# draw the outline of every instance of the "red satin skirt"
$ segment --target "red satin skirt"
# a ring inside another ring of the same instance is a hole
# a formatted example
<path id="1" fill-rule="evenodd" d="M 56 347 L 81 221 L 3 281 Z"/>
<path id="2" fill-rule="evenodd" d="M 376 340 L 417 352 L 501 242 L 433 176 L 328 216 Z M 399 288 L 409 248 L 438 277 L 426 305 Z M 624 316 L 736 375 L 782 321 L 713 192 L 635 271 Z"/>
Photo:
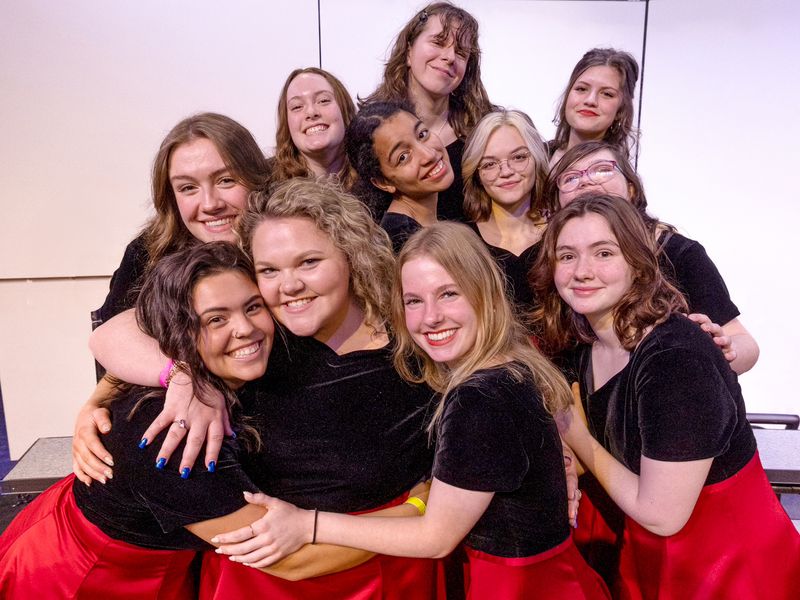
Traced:
<path id="1" fill-rule="evenodd" d="M 507 558 L 495 556 L 466 547 L 466 551 L 469 561 L 467 577 L 467 599 L 472 600 L 515 600 L 609 600 L 611 597 L 606 586 L 598 574 L 589 567 L 579 553 L 572 540 L 568 539 L 556 547 L 531 557 L 517 558 Z"/>
<path id="2" fill-rule="evenodd" d="M 259 597 L 271 600 L 430 600 L 443 597 L 439 561 L 429 559 L 407 558 L 377 555 L 363 564 L 341 572 L 298 581 L 288 581 L 231 561 L 228 557 L 207 551 L 203 558 L 200 581 L 200 600 Z M 385 508 L 402 503 L 406 499 L 405 495 L 379 508 Z"/>
<path id="3" fill-rule="evenodd" d="M 578 526 L 573 531 L 573 541 L 586 561 L 605 581 L 612 590 L 619 571 L 619 560 L 625 525 L 625 515 L 613 501 L 592 474 L 587 472 L 579 477 L 579 487 L 582 493 L 578 514 Z"/>
<path id="4" fill-rule="evenodd" d="M 195 597 L 195 588 L 190 571 L 190 565 L 196 553 L 192 551 L 150 550 L 112 539 L 87 520 L 75 503 L 72 487 L 74 475 L 70 475 L 44 492 L 16 517 L 0 538 L 0 598 L 51 600 L 74 598 L 83 600 L 130 599 L 187 600 Z"/>
<path id="5" fill-rule="evenodd" d="M 748 600 L 797 600 L 800 596 L 800 537 L 771 488 L 757 453 L 739 473 L 723 481 L 704 487 L 688 522 L 680 532 L 670 537 L 656 536 L 627 517 L 620 563 L 619 597 L 624 600 L 718 600 L 725 599 Z"/>

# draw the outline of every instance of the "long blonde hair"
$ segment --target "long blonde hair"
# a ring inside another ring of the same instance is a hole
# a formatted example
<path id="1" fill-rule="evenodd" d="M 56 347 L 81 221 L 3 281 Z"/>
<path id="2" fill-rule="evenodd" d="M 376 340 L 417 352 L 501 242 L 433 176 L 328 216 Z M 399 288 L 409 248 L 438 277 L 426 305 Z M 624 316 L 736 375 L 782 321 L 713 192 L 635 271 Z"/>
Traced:
<path id="1" fill-rule="evenodd" d="M 421 230 L 409 238 L 399 255 L 394 273 L 392 299 L 392 323 L 396 338 L 394 361 L 398 372 L 409 381 L 426 383 L 443 395 L 428 427 L 431 432 L 442 415 L 445 399 L 451 391 L 471 378 L 477 370 L 495 366 L 500 362 L 519 380 L 531 378 L 540 392 L 545 407 L 552 414 L 569 406 L 572 400 L 571 393 L 561 373 L 534 346 L 526 330 L 515 316 L 506 294 L 504 277 L 483 243 L 467 225 L 450 222 L 440 222 Z M 403 266 L 410 261 L 421 257 L 427 257 L 437 262 L 448 272 L 477 315 L 478 329 L 474 348 L 452 369 L 432 360 L 414 341 L 406 325 L 401 275 Z"/>

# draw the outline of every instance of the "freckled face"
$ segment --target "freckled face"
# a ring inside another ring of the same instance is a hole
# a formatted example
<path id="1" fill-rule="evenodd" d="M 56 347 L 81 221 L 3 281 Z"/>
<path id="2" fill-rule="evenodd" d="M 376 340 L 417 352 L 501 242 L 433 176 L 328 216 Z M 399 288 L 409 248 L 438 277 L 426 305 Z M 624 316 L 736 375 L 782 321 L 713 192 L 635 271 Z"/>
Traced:
<path id="1" fill-rule="evenodd" d="M 436 261 L 425 255 L 407 262 L 402 268 L 401 277 L 406 327 L 417 345 L 435 362 L 454 366 L 467 355 L 474 346 L 477 338 L 478 322 L 477 314 L 449 273 Z"/>

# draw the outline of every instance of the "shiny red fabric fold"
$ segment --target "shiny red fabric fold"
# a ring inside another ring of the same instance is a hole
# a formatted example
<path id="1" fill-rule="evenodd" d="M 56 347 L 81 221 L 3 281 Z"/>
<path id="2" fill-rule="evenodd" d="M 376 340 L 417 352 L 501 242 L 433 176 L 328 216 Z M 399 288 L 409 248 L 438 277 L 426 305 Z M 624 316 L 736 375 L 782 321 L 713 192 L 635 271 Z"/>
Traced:
<path id="1" fill-rule="evenodd" d="M 655 535 L 628 518 L 620 561 L 619 597 L 624 600 L 712 600 L 727 599 L 748 600 L 752 599 L 787 600 L 800 598 L 800 536 L 774 494 L 757 453 L 743 469 L 728 479 L 704 488 L 689 520 L 682 530 L 673 536 L 665 537 Z"/>
<path id="2" fill-rule="evenodd" d="M 530 557 L 516 558 L 504 558 L 477 551 L 467 547 L 466 552 L 469 560 L 467 590 L 467 600 L 481 600 L 489 598 L 493 600 L 607 600 L 611 597 L 602 579 L 585 563 L 570 537 L 561 544 L 547 551 Z"/>
<path id="3" fill-rule="evenodd" d="M 187 600 L 195 597 L 195 589 L 189 566 L 196 553 L 192 551 L 150 550 L 112 539 L 87 520 L 75 504 L 72 486 L 75 476 L 71 475 L 45 491 L 17 516 L 0 538 L 0 598 L 35 598 L 39 600 L 62 600 L 66 598 L 79 598 L 83 600 L 120 599 Z"/>

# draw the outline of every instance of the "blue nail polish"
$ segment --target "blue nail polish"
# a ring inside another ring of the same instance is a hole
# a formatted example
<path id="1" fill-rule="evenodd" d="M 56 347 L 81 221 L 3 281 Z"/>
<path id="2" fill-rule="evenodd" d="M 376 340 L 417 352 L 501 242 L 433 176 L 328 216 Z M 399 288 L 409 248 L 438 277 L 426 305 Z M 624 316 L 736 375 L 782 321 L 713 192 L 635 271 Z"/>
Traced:
<path id="1" fill-rule="evenodd" d="M 232 440 L 237 438 L 237 435 L 235 431 L 233 431 L 231 435 Z"/>
<path id="2" fill-rule="evenodd" d="M 147 445 L 148 440 L 146 438 L 142 438 L 138 445 L 139 450 L 140 449 L 144 449 Z"/>
<path id="3" fill-rule="evenodd" d="M 156 468 L 160 470 L 163 469 L 166 464 L 167 460 L 166 458 L 160 457 L 156 462 Z"/>
<path id="4" fill-rule="evenodd" d="M 216 468 L 216 464 L 213 460 L 208 463 L 208 472 L 213 473 L 214 473 Z"/>
<path id="5" fill-rule="evenodd" d="M 184 467 L 181 471 L 181 478 L 184 479 L 188 479 L 190 474 L 191 469 L 188 467 Z"/>

